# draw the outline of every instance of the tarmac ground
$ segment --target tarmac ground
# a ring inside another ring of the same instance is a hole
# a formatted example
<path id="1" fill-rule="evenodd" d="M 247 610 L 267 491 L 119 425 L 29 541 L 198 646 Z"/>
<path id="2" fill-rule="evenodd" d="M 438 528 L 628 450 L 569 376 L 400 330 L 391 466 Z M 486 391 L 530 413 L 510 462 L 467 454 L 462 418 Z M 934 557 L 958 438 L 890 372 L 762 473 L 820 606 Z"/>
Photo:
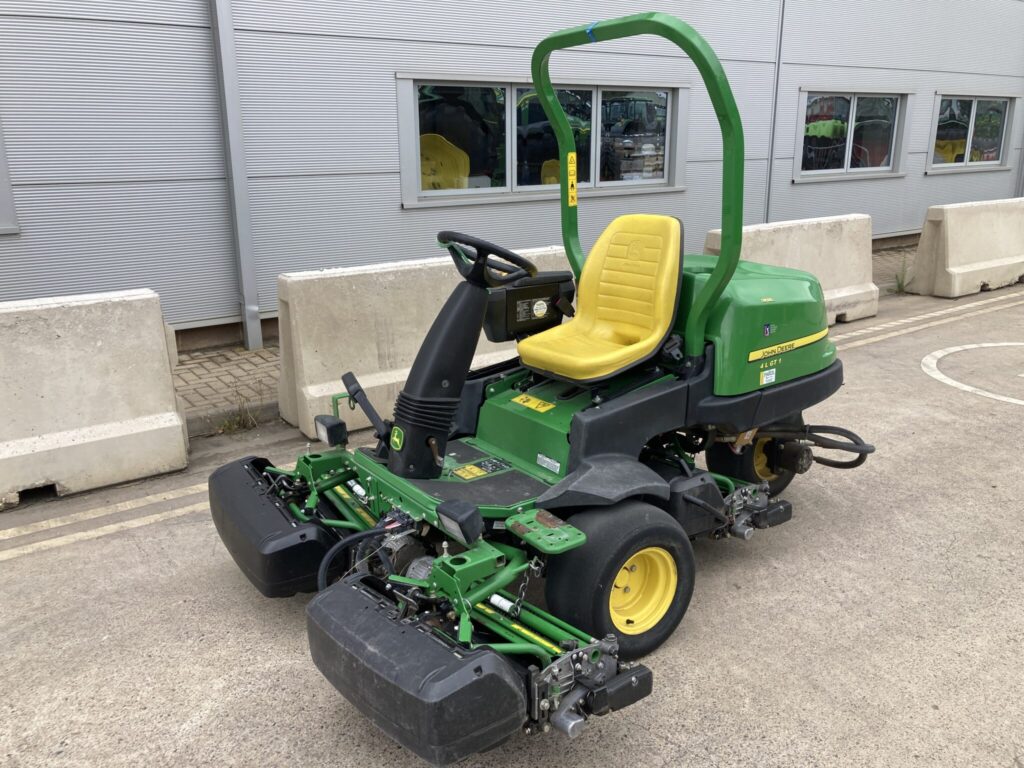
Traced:
<path id="1" fill-rule="evenodd" d="M 644 662 L 655 671 L 655 693 L 630 709 L 592 720 L 572 743 L 556 733 L 516 738 L 463 764 L 485 766 L 592 765 L 615 766 L 946 766 L 1024 768 L 1024 380 L 1024 288 L 1016 286 L 955 301 L 911 296 L 885 297 L 876 318 L 833 327 L 847 382 L 835 396 L 806 413 L 807 422 L 848 427 L 878 447 L 859 470 L 842 471 L 816 466 L 783 494 L 795 505 L 793 521 L 749 540 L 698 541 L 696 595 L 674 637 Z M 308 597 L 263 599 L 236 568 L 214 531 L 206 503 L 205 479 L 217 465 L 254 452 L 285 464 L 308 444 L 296 431 L 278 422 L 243 433 L 192 440 L 191 467 L 185 472 L 56 500 L 30 499 L 0 517 L 0 764 L 7 766 L 311 766 L 401 768 L 422 763 L 384 737 L 330 686 L 308 659 L 304 611 Z"/>

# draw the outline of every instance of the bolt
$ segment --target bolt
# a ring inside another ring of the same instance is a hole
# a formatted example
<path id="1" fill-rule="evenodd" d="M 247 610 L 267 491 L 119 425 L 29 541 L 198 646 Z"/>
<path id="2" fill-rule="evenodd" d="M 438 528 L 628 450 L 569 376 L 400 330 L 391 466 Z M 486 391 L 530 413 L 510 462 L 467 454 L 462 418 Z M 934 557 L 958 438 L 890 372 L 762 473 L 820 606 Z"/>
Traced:
<path id="1" fill-rule="evenodd" d="M 540 701 L 540 709 L 546 711 L 550 708 L 550 702 L 547 698 Z"/>
<path id="2" fill-rule="evenodd" d="M 529 736 L 533 734 L 533 728 L 529 726 L 525 726 L 524 731 L 525 735 Z"/>
<path id="3" fill-rule="evenodd" d="M 635 572 L 637 570 L 637 566 L 638 565 L 634 564 L 629 567 L 629 571 L 631 572 Z"/>
<path id="4" fill-rule="evenodd" d="M 582 667 L 580 664 L 576 664 L 574 668 L 577 673 L 581 673 L 582 671 Z"/>
<path id="5" fill-rule="evenodd" d="M 541 730 L 545 733 L 549 732 L 551 728 L 550 724 L 545 722 Z"/>
<path id="6" fill-rule="evenodd" d="M 631 679 L 631 685 L 633 686 L 637 686 L 638 684 L 638 679 L 636 676 L 632 676 Z"/>
<path id="7" fill-rule="evenodd" d="M 631 591 L 629 586 L 625 586 L 627 587 L 624 587 L 623 592 L 627 594 Z"/>

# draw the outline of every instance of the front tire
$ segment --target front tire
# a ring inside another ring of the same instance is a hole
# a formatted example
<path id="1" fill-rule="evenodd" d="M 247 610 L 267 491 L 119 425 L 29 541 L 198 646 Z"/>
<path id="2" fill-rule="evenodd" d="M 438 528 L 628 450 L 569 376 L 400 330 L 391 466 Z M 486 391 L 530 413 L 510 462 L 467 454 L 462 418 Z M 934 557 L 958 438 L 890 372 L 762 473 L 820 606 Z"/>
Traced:
<path id="1" fill-rule="evenodd" d="M 663 510 L 642 502 L 626 501 L 607 507 L 594 508 L 572 515 L 571 524 L 586 533 L 587 541 L 583 546 L 549 559 L 546 589 L 547 606 L 554 614 L 596 637 L 615 634 L 619 641 L 621 659 L 628 660 L 638 658 L 653 651 L 668 639 L 686 613 L 694 588 L 695 562 L 689 540 L 679 523 Z"/>

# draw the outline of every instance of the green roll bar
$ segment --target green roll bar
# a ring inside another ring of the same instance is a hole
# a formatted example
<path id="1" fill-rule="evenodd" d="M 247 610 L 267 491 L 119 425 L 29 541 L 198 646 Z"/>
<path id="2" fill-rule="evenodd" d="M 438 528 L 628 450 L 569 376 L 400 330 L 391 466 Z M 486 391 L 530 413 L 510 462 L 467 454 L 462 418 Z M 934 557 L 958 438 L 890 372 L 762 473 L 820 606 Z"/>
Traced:
<path id="1" fill-rule="evenodd" d="M 533 82 L 544 110 L 554 129 L 560 153 L 561 219 L 563 241 L 572 272 L 579 277 L 585 258 L 579 242 L 576 197 L 575 161 L 572 165 L 572 186 L 570 190 L 569 152 L 575 157 L 575 146 L 569 122 L 556 96 L 549 74 L 549 58 L 554 51 L 604 41 L 645 34 L 657 35 L 674 43 L 687 54 L 698 68 L 717 115 L 723 138 L 722 225 L 721 253 L 709 279 L 696 298 L 685 323 L 684 346 L 687 357 L 703 356 L 707 321 L 712 309 L 735 271 L 741 249 L 743 196 L 744 142 L 741 121 L 736 103 L 721 63 L 709 45 L 699 33 L 678 18 L 662 13 L 642 13 L 559 31 L 542 40 L 533 53 L 532 64 Z"/>

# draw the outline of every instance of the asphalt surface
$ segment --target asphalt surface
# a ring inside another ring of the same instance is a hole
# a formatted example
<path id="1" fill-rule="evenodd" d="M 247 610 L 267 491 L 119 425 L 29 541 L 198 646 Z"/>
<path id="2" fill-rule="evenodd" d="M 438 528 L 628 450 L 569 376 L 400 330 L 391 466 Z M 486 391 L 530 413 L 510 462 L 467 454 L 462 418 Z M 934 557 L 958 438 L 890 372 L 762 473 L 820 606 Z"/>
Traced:
<path id="1" fill-rule="evenodd" d="M 784 495 L 794 503 L 794 520 L 746 541 L 697 542 L 697 589 L 688 614 L 671 640 L 646 660 L 657 680 L 652 697 L 625 711 L 591 721 L 582 736 L 571 743 L 559 735 L 521 736 L 464 764 L 487 766 L 588 765 L 617 766 L 986 766 L 1024 768 L 1024 460 L 1024 290 L 1020 286 L 956 301 L 901 296 L 883 299 L 879 317 L 833 328 L 846 368 L 846 386 L 806 415 L 809 422 L 849 426 L 879 447 L 863 468 L 845 472 L 816 466 Z M 319 675 L 307 656 L 303 598 L 265 600 L 246 582 L 220 543 L 206 509 L 206 475 L 218 464 L 254 452 L 287 463 L 306 442 L 284 425 L 193 442 L 192 467 L 183 473 L 59 500 L 29 502 L 0 516 L 0 765 L 9 766 L 261 765 L 401 768 L 421 764 L 374 729 Z"/>

